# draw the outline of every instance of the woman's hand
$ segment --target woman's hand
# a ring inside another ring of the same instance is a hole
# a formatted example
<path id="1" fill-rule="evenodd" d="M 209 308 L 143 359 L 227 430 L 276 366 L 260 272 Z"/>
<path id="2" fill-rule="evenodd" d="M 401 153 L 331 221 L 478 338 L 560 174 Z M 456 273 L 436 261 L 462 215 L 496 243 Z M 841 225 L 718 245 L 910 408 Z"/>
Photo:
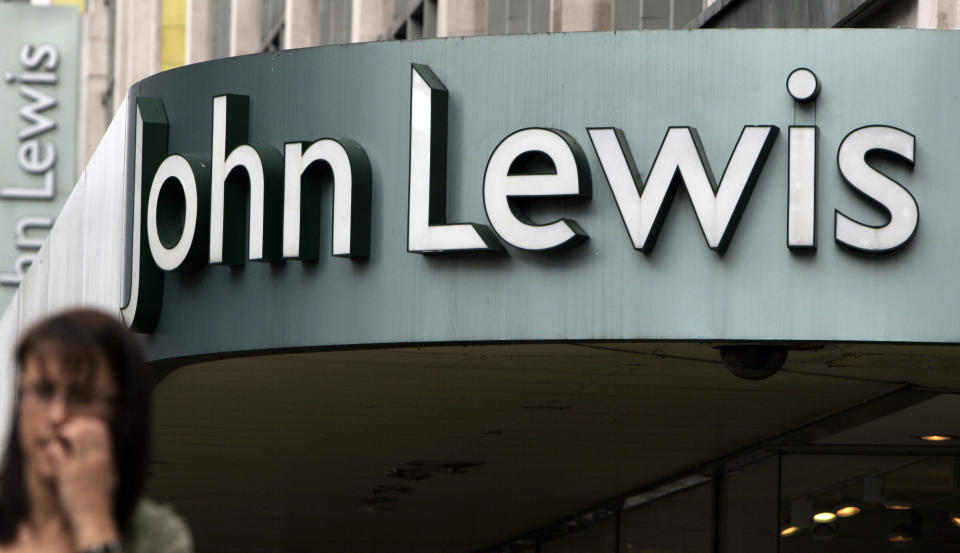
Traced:
<path id="1" fill-rule="evenodd" d="M 104 421 L 90 417 L 74 416 L 63 423 L 58 430 L 59 439 L 52 441 L 45 447 L 56 472 L 57 490 L 61 505 L 71 525 L 75 547 L 81 550 L 119 538 L 113 511 L 113 499 L 117 481 L 109 429 Z"/>

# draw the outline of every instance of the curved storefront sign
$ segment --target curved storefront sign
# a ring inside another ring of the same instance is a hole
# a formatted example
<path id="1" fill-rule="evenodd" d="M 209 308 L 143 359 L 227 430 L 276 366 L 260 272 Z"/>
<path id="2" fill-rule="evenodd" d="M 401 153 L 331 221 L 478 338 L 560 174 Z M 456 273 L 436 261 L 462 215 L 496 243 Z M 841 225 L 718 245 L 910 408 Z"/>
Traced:
<path id="1" fill-rule="evenodd" d="M 956 342 L 952 321 L 960 305 L 951 277 L 960 270 L 955 238 L 960 231 L 954 152 L 960 150 L 960 73 L 937 53 L 960 47 L 956 34 L 907 31 L 700 31 L 615 33 L 473 38 L 315 48 L 212 61 L 156 75 L 130 89 L 127 159 L 130 229 L 124 317 L 133 328 L 148 333 L 153 357 L 170 358 L 221 352 L 370 344 L 518 340 L 743 340 Z"/>

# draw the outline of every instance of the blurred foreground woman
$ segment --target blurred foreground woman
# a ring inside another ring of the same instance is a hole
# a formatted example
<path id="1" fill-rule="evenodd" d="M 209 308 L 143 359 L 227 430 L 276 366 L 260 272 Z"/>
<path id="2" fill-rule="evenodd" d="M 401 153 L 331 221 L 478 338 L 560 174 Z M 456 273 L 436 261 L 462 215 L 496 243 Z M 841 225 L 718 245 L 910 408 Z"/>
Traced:
<path id="1" fill-rule="evenodd" d="M 101 553 L 191 553 L 192 541 L 186 524 L 169 509 L 142 497 L 146 476 L 151 435 L 150 416 L 151 385 L 139 345 L 120 322 L 105 314 L 88 310 L 69 311 L 40 322 L 23 336 L 15 353 L 18 366 L 18 400 L 12 428 L 0 471 L 0 552 Z"/>

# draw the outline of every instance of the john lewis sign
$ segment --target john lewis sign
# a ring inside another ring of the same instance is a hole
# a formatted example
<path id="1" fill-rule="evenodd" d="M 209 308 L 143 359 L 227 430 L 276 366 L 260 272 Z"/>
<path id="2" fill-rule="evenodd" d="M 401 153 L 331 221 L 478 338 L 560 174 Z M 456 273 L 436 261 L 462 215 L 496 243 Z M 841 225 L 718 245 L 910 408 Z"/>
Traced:
<path id="1" fill-rule="evenodd" d="M 33 260 L 74 184 L 74 160 L 78 31 L 80 17 L 74 8 L 9 4 L 0 4 L 0 113 L 0 151 L 3 155 L 5 169 L 0 175 L 0 252 L 0 299 L 4 306 Z"/>
<path id="2" fill-rule="evenodd" d="M 161 271 L 195 270 L 204 263 L 242 266 L 245 261 L 317 260 L 320 207 L 315 199 L 322 180 L 309 171 L 324 165 L 333 175 L 332 255 L 353 258 L 369 257 L 371 185 L 369 156 L 361 145 L 348 138 L 321 138 L 311 143 L 287 142 L 282 154 L 273 147 L 248 145 L 249 99 L 243 96 L 221 95 L 213 98 L 212 160 L 196 153 L 166 155 L 168 127 L 161 99 L 137 98 L 134 191 L 135 241 L 148 244 L 149 258 L 141 248 L 135 254 L 134 295 L 123 314 L 134 329 L 151 332 L 159 313 Z M 527 217 L 516 202 L 521 199 L 591 197 L 592 184 L 588 160 L 578 141 L 563 129 L 525 128 L 506 136 L 490 155 L 483 178 L 483 202 L 490 226 L 477 223 L 447 224 L 445 212 L 448 90 L 428 66 L 414 64 L 411 69 L 409 171 L 408 252 L 424 254 L 504 250 L 504 244 L 521 250 L 546 252 L 578 246 L 589 237 L 583 227 L 571 218 L 538 223 Z M 730 241 L 780 130 L 776 125 L 745 125 L 719 179 L 711 168 L 695 127 L 669 127 L 645 181 L 638 170 L 625 133 L 618 127 L 585 128 L 634 249 L 651 253 L 677 188 L 687 191 L 708 247 L 722 255 Z M 869 226 L 836 211 L 835 241 L 840 245 L 867 252 L 889 252 L 907 243 L 918 224 L 918 206 L 908 190 L 868 164 L 867 154 L 891 155 L 912 166 L 915 158 L 915 136 L 903 130 L 878 123 L 853 130 L 841 142 L 837 154 L 838 170 L 846 182 L 889 216 L 885 225 Z M 789 126 L 787 155 L 789 159 L 786 245 L 791 248 L 816 248 L 817 126 Z M 801 68 L 790 76 L 803 75 L 817 81 L 812 71 Z M 799 96 L 787 86 L 796 101 L 812 101 L 811 95 Z"/>
<path id="3" fill-rule="evenodd" d="M 896 274 L 900 252 L 934 236 L 920 233 L 919 212 L 927 207 L 915 190 L 930 190 L 938 137 L 925 134 L 927 116 L 910 121 L 915 109 L 877 87 L 858 89 L 819 53 L 800 56 L 785 46 L 724 83 L 725 65 L 750 66 L 707 55 L 697 63 L 720 65 L 700 83 L 683 69 L 695 52 L 677 54 L 668 65 L 645 59 L 641 46 L 681 45 L 681 37 L 668 32 L 622 36 L 544 37 L 519 41 L 537 46 L 508 67 L 480 65 L 490 79 L 468 76 L 450 60 L 432 61 L 450 41 L 399 47 L 393 67 L 378 62 L 376 82 L 392 97 L 352 88 L 351 95 L 322 92 L 335 75 L 326 72 L 277 97 L 229 78 L 233 86 L 205 85 L 209 94 L 165 95 L 160 76 L 131 102 L 135 140 L 131 141 L 133 203 L 130 296 L 123 314 L 132 327 L 150 333 L 159 319 L 164 273 L 177 273 L 177 295 L 217 274 L 216 265 L 240 267 L 253 260 L 270 266 L 269 286 L 283 287 L 291 266 L 303 265 L 318 283 L 337 271 L 425 272 L 432 279 L 463 278 L 465 261 L 488 277 L 522 283 L 549 270 L 571 284 L 599 270 L 620 289 L 639 278 L 671 291 L 690 269 L 704 276 L 757 270 L 743 255 L 776 257 L 779 271 L 816 266 L 824 274 L 848 264 Z M 576 50 L 575 42 L 586 49 L 570 60 L 593 62 L 592 81 L 562 68 L 531 83 L 518 78 L 537 63 L 536 52 Z M 719 51 L 786 37 L 806 47 L 820 40 L 814 33 L 684 33 L 687 40 L 715 43 Z M 309 72 L 311 56 L 331 67 L 335 52 L 319 48 L 275 61 L 280 70 Z M 517 38 L 465 41 L 471 62 L 484 48 L 511 49 Z M 697 259 L 670 277 L 663 262 L 667 258 Z M 765 243 L 775 238 L 785 256 L 755 246 L 757 232 Z M 293 122 L 288 115 L 301 107 L 316 118 Z M 363 46 L 347 48 L 351 62 L 366 58 Z M 624 245 L 633 250 L 631 262 L 610 254 Z M 625 74 L 603 70 L 622 67 L 629 60 L 636 66 Z M 324 98 L 307 107 L 303 100 L 313 92 Z M 700 247 L 676 237 L 699 234 Z M 254 267 L 231 271 L 233 282 Z M 789 273 L 779 272 L 769 278 L 789 282 Z M 322 261 L 327 254 L 354 261 Z M 374 121 L 362 111 L 385 113 Z M 491 298 L 511 295 L 491 289 Z M 204 127 L 197 113 L 210 114 Z"/>

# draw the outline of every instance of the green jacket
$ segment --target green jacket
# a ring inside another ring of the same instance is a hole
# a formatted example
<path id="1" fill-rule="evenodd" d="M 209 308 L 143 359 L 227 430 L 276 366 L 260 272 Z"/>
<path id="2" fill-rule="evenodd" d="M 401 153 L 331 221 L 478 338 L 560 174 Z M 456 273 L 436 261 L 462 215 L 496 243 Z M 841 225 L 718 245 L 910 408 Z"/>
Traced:
<path id="1" fill-rule="evenodd" d="M 189 528 L 184 520 L 174 512 L 172 508 L 144 498 L 138 505 L 133 518 L 130 535 L 124 540 L 123 547 L 125 553 L 193 553 L 193 541 Z"/>

